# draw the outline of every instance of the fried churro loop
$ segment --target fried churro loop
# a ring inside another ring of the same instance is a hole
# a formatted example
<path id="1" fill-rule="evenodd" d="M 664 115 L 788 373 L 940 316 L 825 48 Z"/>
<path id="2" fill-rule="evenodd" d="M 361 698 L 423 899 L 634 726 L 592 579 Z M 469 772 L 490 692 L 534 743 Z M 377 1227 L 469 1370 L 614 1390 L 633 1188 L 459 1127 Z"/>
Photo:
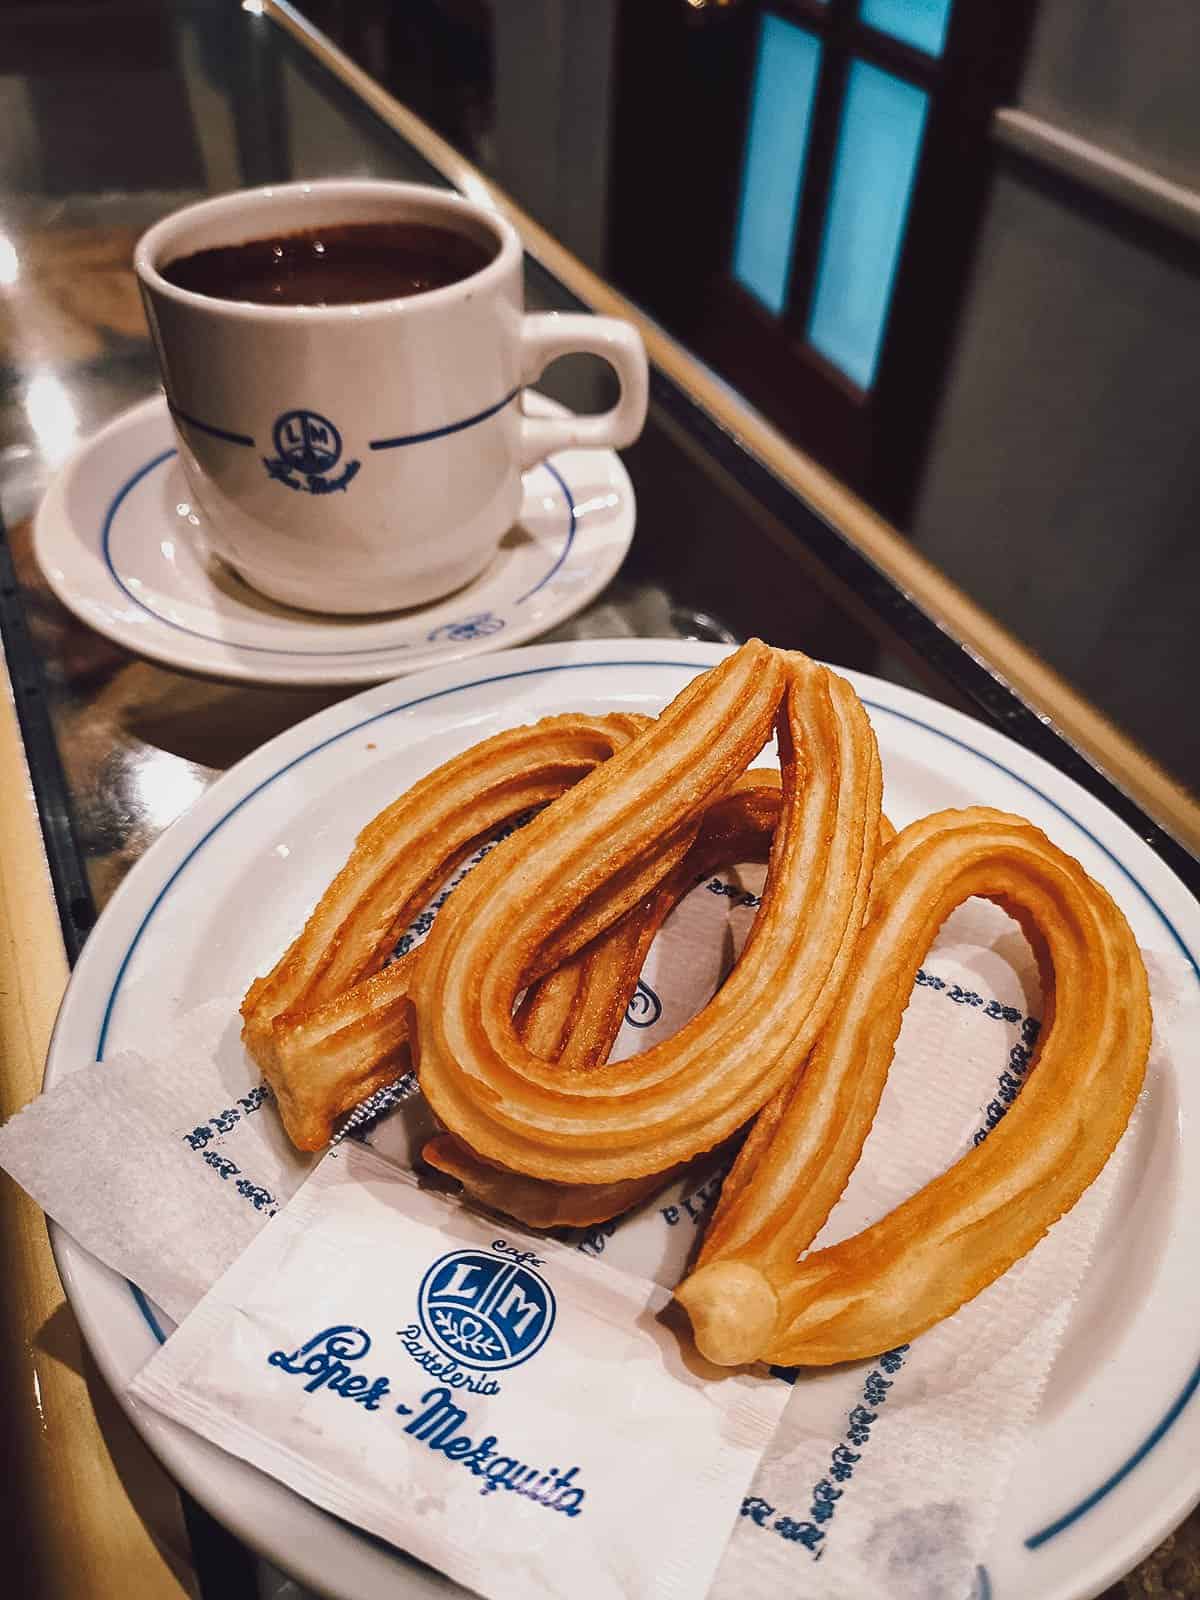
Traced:
<path id="1" fill-rule="evenodd" d="M 706 810 L 699 832 L 688 851 L 651 894 L 557 968 L 530 985 L 516 1013 L 516 1034 L 531 1053 L 564 1069 L 585 1069 L 605 1063 L 622 1025 L 652 943 L 672 910 L 703 877 L 739 864 L 765 863 L 779 816 L 782 780 L 773 768 L 744 773 L 728 794 Z"/>
<path id="2" fill-rule="evenodd" d="M 776 769 L 757 769 L 743 775 L 729 795 L 709 809 L 694 846 L 656 892 L 562 966 L 530 987 L 515 1017 L 519 1038 L 533 1053 L 564 1068 L 585 1068 L 605 1062 L 622 1024 L 650 944 L 671 910 L 698 881 L 732 866 L 766 862 L 781 806 L 781 780 Z M 661 1189 L 683 1169 L 678 1167 L 643 1178 L 593 1185 L 560 1184 L 516 1174 L 483 1161 L 454 1134 L 441 1134 L 428 1141 L 421 1155 L 428 1164 L 459 1182 L 473 1200 L 537 1228 L 592 1226 L 624 1213 Z M 880 817 L 880 847 L 896 835 L 886 817 Z M 754 1127 L 768 1116 L 765 1108 Z"/>
<path id="3" fill-rule="evenodd" d="M 417 783 L 362 830 L 347 862 L 316 905 L 304 928 L 270 972 L 252 984 L 242 1004 L 243 1040 L 273 1087 L 288 1134 L 300 1149 L 318 1149 L 327 1143 L 337 1117 L 394 1077 L 407 1034 L 405 1002 L 411 959 L 380 971 L 405 926 L 422 910 L 441 882 L 494 828 L 554 799 L 629 742 L 649 721 L 635 714 L 559 715 L 495 735 L 449 760 Z"/>
<path id="4" fill-rule="evenodd" d="M 786 1365 L 825 1364 L 868 1357 L 912 1338 L 971 1299 L 1033 1247 L 1097 1177 L 1126 1126 L 1144 1078 L 1151 1024 L 1146 972 L 1128 923 L 1105 891 L 1029 822 L 987 808 L 937 813 L 904 829 L 880 859 L 861 943 L 831 1019 L 795 1087 L 768 1109 L 729 1176 L 697 1268 L 675 1292 L 691 1317 L 698 1347 L 708 1359 L 726 1366 L 759 1359 Z M 847 1184 L 875 1115 L 918 966 L 945 917 L 970 895 L 991 899 L 1016 918 L 1034 947 L 1042 977 L 1045 1021 L 1032 1070 L 1017 1100 L 987 1139 L 871 1228 L 800 1260 Z"/>
<path id="5" fill-rule="evenodd" d="M 519 1039 L 532 1053 L 564 1070 L 584 1070 L 605 1063 L 622 1025 L 649 948 L 669 913 L 701 879 L 734 865 L 766 861 L 781 805 L 781 782 L 777 770 L 765 769 L 746 773 L 728 794 L 708 809 L 693 846 L 657 889 L 568 961 L 529 987 L 514 1019 Z M 640 1178 L 592 1185 L 555 1183 L 510 1172 L 482 1160 L 454 1134 L 441 1134 L 428 1141 L 422 1153 L 426 1163 L 458 1181 L 473 1199 L 537 1228 L 590 1226 L 621 1214 L 663 1187 L 680 1170 L 676 1167 Z"/>
<path id="6" fill-rule="evenodd" d="M 422 1089 L 438 1117 L 486 1162 L 559 1183 L 603 1184 L 649 1176 L 720 1143 L 757 1111 L 806 1055 L 842 983 L 864 913 L 879 831 L 881 779 L 877 747 L 864 711 L 849 685 L 812 661 L 752 642 L 694 681 L 647 730 L 480 866 L 442 912 L 419 958 L 411 989 L 415 1051 Z M 777 715 L 783 797 L 761 906 L 742 958 L 714 1000 L 672 1039 L 629 1061 L 568 1072 L 538 1060 L 518 1039 L 512 1016 L 514 1000 L 542 950 L 552 944 L 577 907 L 603 896 L 607 883 L 633 880 L 734 783 L 764 742 Z"/>

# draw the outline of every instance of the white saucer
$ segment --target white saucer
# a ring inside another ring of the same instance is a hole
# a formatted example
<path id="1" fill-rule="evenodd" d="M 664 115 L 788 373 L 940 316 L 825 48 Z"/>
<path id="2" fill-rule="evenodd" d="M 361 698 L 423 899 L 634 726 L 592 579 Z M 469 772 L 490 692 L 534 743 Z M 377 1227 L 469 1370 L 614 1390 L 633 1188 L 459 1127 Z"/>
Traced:
<path id="1" fill-rule="evenodd" d="M 631 543 L 635 522 L 635 499 L 630 479 L 613 451 L 568 449 L 526 474 L 522 515 L 481 577 L 452 596 L 427 607 L 359 619 L 310 615 L 278 605 L 255 592 L 207 550 L 202 515 L 192 506 L 164 397 L 158 396 L 125 412 L 81 446 L 52 485 L 36 518 L 34 543 L 39 564 L 57 597 L 85 623 L 129 650 L 172 667 L 231 680 L 286 685 L 366 685 L 422 668 L 516 645 L 541 634 L 588 604 L 616 573 Z M 531 415 L 562 415 L 562 407 L 527 390 L 525 406 Z"/>

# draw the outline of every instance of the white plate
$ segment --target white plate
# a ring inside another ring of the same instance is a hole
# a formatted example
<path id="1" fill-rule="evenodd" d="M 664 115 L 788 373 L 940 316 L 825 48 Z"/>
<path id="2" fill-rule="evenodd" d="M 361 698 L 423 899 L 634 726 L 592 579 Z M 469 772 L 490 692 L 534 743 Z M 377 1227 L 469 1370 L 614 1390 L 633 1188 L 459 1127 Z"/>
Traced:
<path id="1" fill-rule="evenodd" d="M 632 485 L 615 452 L 600 450 L 565 450 L 526 474 L 522 513 L 483 575 L 445 600 L 413 610 L 361 618 L 323 616 L 292 610 L 261 596 L 207 550 L 202 515 L 191 503 L 165 399 L 160 395 L 125 412 L 82 445 L 49 489 L 35 521 L 37 560 L 57 597 L 88 625 L 132 651 L 175 668 L 230 680 L 289 685 L 361 685 L 521 643 L 547 631 L 593 600 L 618 570 L 632 540 L 636 513 Z M 530 390 L 523 399 L 530 415 L 563 416 L 563 408 Z"/>
<path id="2" fill-rule="evenodd" d="M 88 940 L 60 1014 L 47 1067 L 47 1085 L 99 1054 L 127 1047 L 160 1056 L 178 1015 L 215 995 L 238 992 L 285 944 L 369 817 L 424 771 L 494 731 L 564 709 L 657 711 L 693 674 L 723 657 L 723 647 L 653 640 L 539 646 L 385 685 L 325 711 L 276 739 L 229 771 L 152 849 L 126 879 Z M 1200 1274 L 1196 1270 L 1200 1185 L 1200 1076 L 1181 1072 L 1152 1084 L 1132 1158 L 1039 1414 L 1010 1484 L 976 1593 L 1004 1600 L 1075 1600 L 1096 1594 L 1159 1542 L 1200 1496 Z M 1183 955 L 1200 978 L 1200 905 L 1129 828 L 1070 780 L 1002 736 L 923 697 L 860 674 L 849 674 L 869 707 L 883 755 L 887 812 L 898 825 L 941 807 L 985 802 L 1027 816 L 1076 857 L 1118 898 L 1143 946 Z M 178 1480 L 241 1538 L 320 1591 L 361 1600 L 433 1594 L 444 1582 L 316 1509 L 265 1477 L 153 1414 L 134 1410 L 133 1420 Z M 67 1292 L 103 1372 L 118 1394 L 154 1349 L 153 1313 L 124 1282 L 56 1230 L 55 1245 Z"/>

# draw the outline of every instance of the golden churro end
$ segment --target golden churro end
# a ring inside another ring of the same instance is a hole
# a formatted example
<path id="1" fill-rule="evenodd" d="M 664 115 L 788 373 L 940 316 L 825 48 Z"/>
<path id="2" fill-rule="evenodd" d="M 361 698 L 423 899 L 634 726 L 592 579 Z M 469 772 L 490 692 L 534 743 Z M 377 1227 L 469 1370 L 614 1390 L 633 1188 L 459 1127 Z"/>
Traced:
<path id="1" fill-rule="evenodd" d="M 698 1352 L 718 1366 L 736 1366 L 759 1360 L 773 1333 L 780 1312 L 777 1295 L 768 1280 L 756 1267 L 740 1261 L 718 1261 L 697 1271 L 676 1289 L 676 1299 L 683 1305 L 691 1320 Z"/>

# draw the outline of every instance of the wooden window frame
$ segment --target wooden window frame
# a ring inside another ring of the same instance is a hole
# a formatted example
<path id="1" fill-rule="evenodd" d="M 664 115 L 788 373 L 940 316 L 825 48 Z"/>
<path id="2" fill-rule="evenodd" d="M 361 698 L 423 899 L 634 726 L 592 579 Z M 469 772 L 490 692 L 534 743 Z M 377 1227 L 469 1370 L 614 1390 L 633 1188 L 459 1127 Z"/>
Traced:
<path id="1" fill-rule="evenodd" d="M 732 61 L 725 80 L 726 113 L 719 131 L 700 129 L 695 143 L 704 181 L 696 191 L 720 218 L 704 223 L 706 247 L 689 254 L 667 237 L 657 240 L 658 266 L 646 266 L 646 229 L 615 228 L 613 268 L 650 310 L 823 463 L 902 527 L 910 518 L 966 288 L 992 169 L 991 124 L 994 110 L 1014 95 L 1028 45 L 1037 0 L 954 0 L 942 55 L 934 58 L 859 21 L 856 0 L 743 0 L 742 5 L 692 11 L 692 28 L 707 28 Z M 929 104 L 874 383 L 866 391 L 807 343 L 807 326 L 817 277 L 849 66 L 856 56 L 926 91 Z M 783 314 L 777 317 L 734 279 L 732 268 L 744 152 L 750 118 L 759 18 L 768 11 L 804 28 L 821 41 L 822 53 Z M 653 208 L 653 185 L 680 181 L 679 174 L 646 160 L 648 112 L 637 108 L 638 148 L 626 128 L 624 163 L 620 146 L 623 104 L 654 93 L 645 65 L 645 46 L 667 49 L 669 0 L 623 0 L 618 72 L 628 72 L 634 87 L 618 100 L 618 140 L 611 197 L 618 207 L 641 187 L 641 207 Z M 671 283 L 688 275 L 694 259 L 701 282 L 674 301 Z M 717 254 L 711 244 L 719 234 L 725 247 Z"/>

